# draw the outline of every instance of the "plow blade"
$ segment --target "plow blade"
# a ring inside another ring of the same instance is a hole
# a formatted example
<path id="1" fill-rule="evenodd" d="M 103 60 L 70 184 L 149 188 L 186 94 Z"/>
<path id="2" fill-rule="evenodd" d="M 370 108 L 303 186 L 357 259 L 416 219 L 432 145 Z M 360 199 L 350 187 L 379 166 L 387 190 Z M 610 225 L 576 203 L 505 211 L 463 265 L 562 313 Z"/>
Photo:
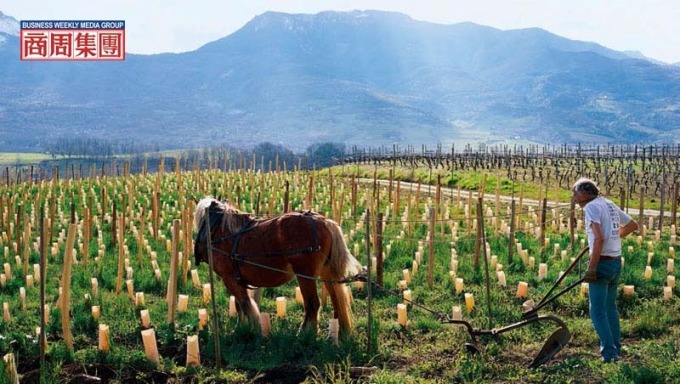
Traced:
<path id="1" fill-rule="evenodd" d="M 547 362 L 565 346 L 570 339 L 570 333 L 566 327 L 560 327 L 547 339 L 542 348 L 529 366 L 531 368 L 536 368 Z"/>

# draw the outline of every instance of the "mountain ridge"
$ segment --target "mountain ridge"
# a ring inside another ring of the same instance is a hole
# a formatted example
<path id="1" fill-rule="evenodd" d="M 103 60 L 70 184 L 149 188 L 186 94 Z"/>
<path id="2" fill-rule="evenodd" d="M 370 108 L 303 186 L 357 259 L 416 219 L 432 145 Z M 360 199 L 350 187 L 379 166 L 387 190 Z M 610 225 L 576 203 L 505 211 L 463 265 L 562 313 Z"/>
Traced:
<path id="1" fill-rule="evenodd" d="M 569 40 L 538 28 L 505 31 L 472 23 L 444 25 L 418 21 L 400 13 L 376 11 L 327 12 L 311 15 L 265 12 L 229 36 L 210 42 L 191 52 L 148 55 L 128 54 L 124 63 L 54 62 L 41 63 L 17 61 L 18 38 L 7 35 L 0 47 L 0 61 L 5 63 L 0 79 L 0 110 L 0 150 L 45 150 L 51 140 L 70 135 L 104 137 L 119 140 L 131 137 L 166 148 L 223 144 L 250 146 L 266 140 L 298 149 L 318 141 L 341 141 L 351 145 L 429 144 L 459 142 L 582 142 L 623 143 L 630 140 L 649 142 L 673 139 L 680 129 L 680 68 L 634 58 L 594 43 Z M 25 126 L 31 127 L 32 136 L 25 135 Z"/>

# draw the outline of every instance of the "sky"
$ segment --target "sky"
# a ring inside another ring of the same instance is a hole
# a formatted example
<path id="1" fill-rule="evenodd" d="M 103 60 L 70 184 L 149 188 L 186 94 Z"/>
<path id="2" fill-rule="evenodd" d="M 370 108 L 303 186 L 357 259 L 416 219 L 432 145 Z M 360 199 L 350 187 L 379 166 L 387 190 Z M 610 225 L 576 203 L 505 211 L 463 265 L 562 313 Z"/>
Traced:
<path id="1" fill-rule="evenodd" d="M 184 52 L 194 50 L 205 44 L 233 33 L 255 17 L 267 11 L 294 13 L 316 13 L 327 10 L 347 11 L 372 9 L 402 12 L 417 20 L 443 24 L 453 24 L 461 22 L 472 22 L 505 30 L 522 28 L 539 27 L 566 38 L 594 42 L 619 51 L 638 51 L 648 57 L 669 63 L 680 62 L 680 0 L 414 0 L 150 0 L 0 0 L 0 11 L 19 20 L 126 20 L 126 51 L 134 53 Z"/>

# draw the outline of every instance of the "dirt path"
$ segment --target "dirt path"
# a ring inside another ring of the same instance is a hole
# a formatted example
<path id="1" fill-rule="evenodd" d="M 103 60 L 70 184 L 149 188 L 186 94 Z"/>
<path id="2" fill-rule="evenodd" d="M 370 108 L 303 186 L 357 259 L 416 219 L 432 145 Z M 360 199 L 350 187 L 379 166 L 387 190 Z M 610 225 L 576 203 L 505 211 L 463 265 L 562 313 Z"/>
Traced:
<path id="1" fill-rule="evenodd" d="M 461 200 L 468 200 L 469 190 L 462 190 L 445 187 L 440 188 L 444 197 L 455 198 L 460 194 Z M 548 209 L 557 208 L 570 208 L 570 202 L 557 202 L 548 199 L 547 204 Z M 432 185 L 420 184 L 420 192 L 434 196 L 437 187 Z M 413 183 L 400 181 L 400 189 L 415 192 L 418 187 L 418 183 Z M 498 195 L 501 202 L 510 203 L 513 198 L 518 202 L 519 196 Z M 539 206 L 539 201 L 535 199 L 523 198 L 523 205 L 535 206 Z M 644 212 L 645 217 L 653 216 L 658 218 L 660 210 L 645 209 Z M 484 200 L 489 201 L 495 201 L 495 192 L 491 193 L 487 191 L 484 195 Z M 372 184 L 374 180 L 366 178 L 362 178 L 358 181 L 363 184 Z M 628 209 L 627 212 L 632 216 L 637 216 L 639 213 L 639 209 Z M 389 186 L 389 180 L 380 179 L 376 181 L 382 186 Z M 472 197 L 475 201 L 478 197 L 478 193 L 472 190 Z M 671 217 L 670 210 L 664 212 L 664 217 Z M 393 186 L 396 186 L 396 182 L 393 182 Z"/>

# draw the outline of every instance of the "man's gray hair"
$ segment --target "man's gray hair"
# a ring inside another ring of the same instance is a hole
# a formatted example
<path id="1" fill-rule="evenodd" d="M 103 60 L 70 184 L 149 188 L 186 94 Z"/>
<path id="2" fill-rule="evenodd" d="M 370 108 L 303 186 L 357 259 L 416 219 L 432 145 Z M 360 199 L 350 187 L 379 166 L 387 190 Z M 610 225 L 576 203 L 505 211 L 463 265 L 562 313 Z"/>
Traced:
<path id="1" fill-rule="evenodd" d="M 572 188 L 572 191 L 579 194 L 588 194 L 589 196 L 596 197 L 600 195 L 600 191 L 595 182 L 588 178 L 582 177 L 575 182 Z"/>

